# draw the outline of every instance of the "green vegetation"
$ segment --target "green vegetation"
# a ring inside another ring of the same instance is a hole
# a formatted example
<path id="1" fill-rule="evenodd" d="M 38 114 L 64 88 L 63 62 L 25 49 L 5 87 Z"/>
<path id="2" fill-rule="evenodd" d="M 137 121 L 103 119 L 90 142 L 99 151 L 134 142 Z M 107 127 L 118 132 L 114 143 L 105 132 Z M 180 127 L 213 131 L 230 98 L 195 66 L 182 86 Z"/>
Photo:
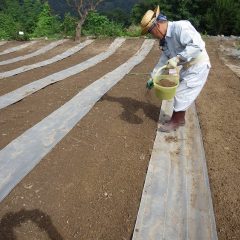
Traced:
<path id="1" fill-rule="evenodd" d="M 62 24 L 62 28 L 64 36 L 75 36 L 75 31 L 77 20 L 78 19 L 74 16 L 72 16 L 68 11 L 64 16 L 63 22 Z"/>
<path id="2" fill-rule="evenodd" d="M 7 15 L 3 13 L 0 13 L 0 39 L 8 39 L 15 38 L 16 36 L 17 30 L 21 27 L 17 24 L 15 24 L 13 17 L 11 15 Z"/>
<path id="3" fill-rule="evenodd" d="M 59 18 L 58 17 L 51 14 L 51 10 L 49 4 L 47 3 L 46 2 L 43 6 L 43 8 L 38 17 L 37 23 L 36 24 L 36 28 L 35 28 L 33 33 L 32 34 L 33 37 L 56 36 L 61 30 L 61 23 Z"/>
<path id="4" fill-rule="evenodd" d="M 103 16 L 96 12 L 90 12 L 83 26 L 83 31 L 82 31 L 84 35 L 106 36 L 123 36 L 124 34 L 123 26 L 122 25 L 109 20 L 106 16 Z"/>
<path id="5" fill-rule="evenodd" d="M 91 11 L 88 15 L 84 24 L 81 30 L 83 35 L 106 36 L 128 36 L 135 37 L 140 36 L 140 32 L 139 23 L 144 13 L 149 9 L 153 9 L 160 3 L 161 12 L 167 15 L 169 20 L 175 20 L 186 19 L 192 22 L 195 27 L 203 34 L 218 35 L 218 34 L 231 35 L 240 35 L 240 2 L 233 0 L 163 0 L 132 0 L 126 1 L 106 0 L 99 6 L 98 11 Z M 53 0 L 37 0 L 0 0 L 0 39 L 10 39 L 25 40 L 36 37 L 60 38 L 68 36 L 73 37 L 75 36 L 78 19 L 77 15 L 70 11 L 66 4 L 66 0 L 61 0 L 57 1 Z M 25 35 L 18 35 L 19 31 L 23 31 Z"/>
<path id="6" fill-rule="evenodd" d="M 32 34 L 36 27 L 38 17 L 43 8 L 43 4 L 38 0 L 23 0 L 21 5 L 18 0 L 0 0 L 0 39 L 9 39 L 24 40 L 28 40 L 30 35 Z M 22 30 L 25 34 L 21 36 L 17 33 Z"/>
<path id="7" fill-rule="evenodd" d="M 179 1 L 175 0 L 162 0 L 161 2 L 158 0 L 141 0 L 139 3 L 135 4 L 132 10 L 131 19 L 135 24 L 139 22 L 144 13 L 149 9 L 154 9 L 155 6 L 160 3 L 161 12 L 167 15 L 168 19 L 174 21 L 183 19 L 188 20 L 193 23 L 193 25 L 200 31 L 212 35 L 224 34 L 225 35 L 240 35 L 240 2 L 233 0 L 183 0 Z"/>

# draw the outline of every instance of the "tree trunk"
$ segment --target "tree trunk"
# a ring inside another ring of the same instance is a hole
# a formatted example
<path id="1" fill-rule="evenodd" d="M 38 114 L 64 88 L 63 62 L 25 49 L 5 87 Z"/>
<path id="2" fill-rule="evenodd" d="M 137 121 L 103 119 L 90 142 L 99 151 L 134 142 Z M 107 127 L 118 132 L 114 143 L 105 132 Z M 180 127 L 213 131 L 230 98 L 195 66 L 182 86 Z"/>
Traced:
<path id="1" fill-rule="evenodd" d="M 79 21 L 77 24 L 76 30 L 75 41 L 79 41 L 80 42 L 81 35 L 81 31 L 83 23 L 82 21 Z"/>

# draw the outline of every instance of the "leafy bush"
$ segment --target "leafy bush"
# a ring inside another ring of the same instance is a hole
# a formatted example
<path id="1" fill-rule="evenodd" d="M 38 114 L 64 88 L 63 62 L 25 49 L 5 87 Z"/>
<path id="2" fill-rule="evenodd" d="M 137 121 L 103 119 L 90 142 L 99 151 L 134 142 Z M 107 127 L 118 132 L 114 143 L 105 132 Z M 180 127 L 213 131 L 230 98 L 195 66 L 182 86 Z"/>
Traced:
<path id="1" fill-rule="evenodd" d="M 62 26 L 62 30 L 65 36 L 71 36 L 71 37 L 75 36 L 76 28 L 77 18 L 72 16 L 70 13 L 66 13 L 64 17 L 64 18 L 61 28 Z"/>
<path id="2" fill-rule="evenodd" d="M 24 41 L 29 39 L 29 33 L 32 33 L 36 26 L 36 22 L 39 14 L 42 8 L 42 3 L 38 0 L 20 0 L 22 1 L 16 0 L 3 0 L 0 9 L 0 37 L 7 39 L 13 39 L 17 40 Z M 20 36 L 18 33 L 19 31 L 23 31 L 25 34 Z"/>
<path id="3" fill-rule="evenodd" d="M 29 41 L 30 40 L 30 36 L 26 33 L 23 34 L 25 35 L 21 35 L 17 33 L 16 33 L 14 37 L 15 40 L 20 41 Z"/>
<path id="4" fill-rule="evenodd" d="M 60 32 L 61 26 L 61 24 L 57 16 L 52 15 L 50 7 L 48 3 L 45 3 L 42 11 L 39 16 L 38 20 L 37 25 L 32 35 L 34 37 L 45 37 L 43 36 L 53 37 L 57 36 Z"/>
<path id="5" fill-rule="evenodd" d="M 117 9 L 113 9 L 110 11 L 105 12 L 101 13 L 102 15 L 107 16 L 107 18 L 111 21 L 116 22 L 123 25 L 125 27 L 129 27 L 131 23 L 130 21 L 129 14 L 122 10 L 123 9 L 115 8 Z"/>
<path id="6" fill-rule="evenodd" d="M 239 6 L 236 10 L 236 13 L 235 18 L 236 18 L 234 23 L 233 30 L 233 34 L 236 35 L 240 35 L 240 4 L 239 2 Z"/>
<path id="7" fill-rule="evenodd" d="M 235 2 L 235 0 L 215 0 L 213 3 L 212 7 L 208 9 L 206 13 L 205 18 L 206 24 L 207 22 L 206 28 L 210 34 L 217 35 L 219 34 L 230 35 L 234 33 L 233 28 L 234 30 L 234 26 L 240 19 L 237 22 L 237 16 L 239 12 L 239 7 L 240 7 L 239 3 Z"/>
<path id="8" fill-rule="evenodd" d="M 20 11 L 20 15 L 18 16 L 20 23 L 21 21 L 22 29 L 23 31 L 28 34 L 32 34 L 34 31 L 36 27 L 39 15 L 42 11 L 43 7 L 43 4 L 39 1 L 41 0 L 22 0 L 22 4 L 19 5 Z"/>
<path id="9" fill-rule="evenodd" d="M 20 24 L 15 22 L 13 18 L 9 15 L 8 15 L 1 13 L 0 14 L 0 39 L 7 39 L 5 40 L 15 39 L 15 37 L 17 33 L 20 28 Z"/>
<path id="10" fill-rule="evenodd" d="M 141 36 L 141 27 L 138 25 L 131 25 L 126 31 L 126 36 L 133 37 L 137 37 Z"/>
<path id="11" fill-rule="evenodd" d="M 136 25 L 138 25 L 146 11 L 150 9 L 154 9 L 158 4 L 159 6 L 159 0 L 142 0 L 133 6 L 131 13 L 131 22 Z M 162 0 L 160 4 L 161 12 L 162 12 L 167 15 L 168 19 L 173 19 L 172 4 L 165 0 Z M 177 3 L 177 1 L 175 1 L 174 4 L 175 6 Z"/>
<path id="12" fill-rule="evenodd" d="M 104 36 L 123 36 L 125 33 L 122 25 L 109 20 L 106 16 L 103 16 L 96 12 L 90 12 L 83 26 L 83 28 L 82 33 L 85 35 Z"/>

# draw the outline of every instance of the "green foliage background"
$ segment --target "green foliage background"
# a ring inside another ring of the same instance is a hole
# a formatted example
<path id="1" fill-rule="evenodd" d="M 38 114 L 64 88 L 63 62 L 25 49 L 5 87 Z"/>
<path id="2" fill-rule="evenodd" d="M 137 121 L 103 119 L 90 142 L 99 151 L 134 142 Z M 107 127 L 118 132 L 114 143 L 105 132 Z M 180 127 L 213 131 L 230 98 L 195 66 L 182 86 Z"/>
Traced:
<path id="1" fill-rule="evenodd" d="M 199 31 L 213 35 L 223 34 L 226 35 L 240 35 L 240 1 L 232 0 L 160 0 L 142 0 L 133 6 L 131 17 L 131 21 L 136 24 L 140 22 L 141 18 L 145 12 L 149 9 L 154 9 L 156 5 L 160 5 L 161 12 L 167 15 L 168 19 L 175 21 L 183 19 L 185 20 L 189 20 Z"/>
<path id="2" fill-rule="evenodd" d="M 105 16 L 103 16 L 96 12 L 90 12 L 83 26 L 83 34 L 86 35 L 105 36 L 123 36 L 124 34 L 123 27 L 121 24 L 111 21 Z"/>
<path id="3" fill-rule="evenodd" d="M 229 35 L 240 35 L 240 1 L 230 0 L 137 0 L 105 0 L 99 7 L 97 12 L 90 12 L 82 29 L 82 34 L 86 35 L 103 36 L 140 36 L 140 32 L 139 23 L 144 13 L 149 9 L 153 9 L 160 4 L 161 12 L 167 15 L 168 19 L 174 21 L 184 19 L 191 21 L 194 26 L 201 32 L 205 34 L 216 35 L 220 34 Z M 78 20 L 76 12 L 70 9 L 65 0 L 28 0 L 0 0 L 0 39 L 9 39 L 26 40 L 33 37 L 38 37 L 59 38 L 67 36 L 73 37 L 75 33 L 76 24 Z M 19 36 L 18 31 L 22 31 L 26 34 L 23 36 Z"/>
<path id="4" fill-rule="evenodd" d="M 48 3 L 44 3 L 43 8 L 38 17 L 35 29 L 34 30 L 32 36 L 36 37 L 53 36 L 61 31 L 61 24 L 60 19 L 56 16 L 51 14 L 51 10 L 49 5 Z"/>

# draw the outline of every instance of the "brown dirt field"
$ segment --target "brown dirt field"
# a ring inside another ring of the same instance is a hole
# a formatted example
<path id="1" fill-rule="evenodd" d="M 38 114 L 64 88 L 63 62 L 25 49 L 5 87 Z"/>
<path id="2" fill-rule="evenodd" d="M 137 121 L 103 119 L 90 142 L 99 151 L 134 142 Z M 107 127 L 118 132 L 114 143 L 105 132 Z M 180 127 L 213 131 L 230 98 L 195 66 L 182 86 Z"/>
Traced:
<path id="1" fill-rule="evenodd" d="M 8 48 L 10 48 L 15 47 L 25 42 L 18 43 L 20 42 L 17 41 L 9 41 L 3 45 L 0 46 L 0 51 L 3 51 L 7 49 Z M 2 56 L 4 56 L 3 54 Z"/>
<path id="2" fill-rule="evenodd" d="M 52 64 L 39 68 L 34 69 L 11 77 L 5 78 L 0 81 L 0 94 L 2 95 L 31 82 L 40 79 L 49 75 L 73 66 L 86 60 L 98 54 L 107 49 L 107 48 L 112 41 L 110 40 L 100 40 L 91 44 L 77 53 L 67 58 Z M 70 47 L 69 45 L 70 43 L 72 48 L 73 44 L 77 44 L 72 42 L 67 44 L 68 46 L 61 46 L 57 47 L 58 49 L 53 50 L 54 54 L 52 53 L 47 53 L 42 56 L 35 57 L 36 62 L 48 59 L 53 56 L 57 55 L 56 51 L 59 51 L 59 48 L 63 48 L 62 52 L 63 52 Z M 31 64 L 32 59 L 24 61 L 24 65 L 26 64 Z"/>
<path id="3" fill-rule="evenodd" d="M 159 111 L 159 101 L 145 99 L 145 76 L 128 75 L 95 105 L 91 112 L 86 116 L 50 154 L 46 156 L 36 168 L 21 182 L 1 204 L 0 214 L 2 218 L 2 223 L 0 229 L 0 235 L 6 239 L 11 239 L 11 232 L 14 230 L 19 239 L 47 239 L 51 236 L 56 239 L 130 239 L 133 230 L 146 172 L 155 134 Z M 114 57 L 115 61 L 109 60 L 96 68 L 97 75 L 108 67 L 118 66 L 122 62 L 126 61 L 128 55 L 132 55 L 139 46 L 142 40 L 130 45 L 132 49 L 123 49 Z M 153 67 L 156 61 L 157 51 L 155 50 L 143 63 L 135 68 L 132 72 L 147 72 L 149 67 Z M 122 55 L 125 55 L 125 59 L 119 59 Z M 15 105 L 24 104 L 24 101 Z M 20 228 L 14 227 L 21 224 Z"/>
<path id="4" fill-rule="evenodd" d="M 19 56 L 23 56 L 24 55 L 29 54 L 36 51 L 40 48 L 47 45 L 48 44 L 50 44 L 50 40 L 49 42 L 45 41 L 39 41 L 30 46 L 18 51 L 6 54 L 0 56 L 0 61 L 2 61 L 14 58 Z M 4 49 L 4 50 L 8 48 L 7 44 L 6 44 Z M 2 72 L 2 67 L 5 65 L 1 65 L 1 67 L 0 71 Z M 13 67 L 9 65 L 8 67 L 11 69 Z M 17 44 L 20 46 L 21 46 L 21 43 Z M 21 60 L 19 63 L 21 64 Z"/>
<path id="5" fill-rule="evenodd" d="M 201 127 L 206 155 L 212 195 L 218 234 L 219 240 L 239 239 L 240 233 L 240 195 L 239 191 L 240 181 L 240 166 L 239 159 L 240 149 L 239 145 L 240 139 L 240 123 L 239 119 L 240 107 L 240 78 L 235 75 L 230 69 L 223 64 L 219 57 L 219 49 L 218 51 L 219 42 L 208 40 L 207 49 L 211 59 L 212 67 L 208 81 L 204 89 L 197 102 L 197 108 Z"/>
<path id="6" fill-rule="evenodd" d="M 224 48 L 231 49 L 237 49 L 240 45 L 240 40 L 232 39 L 227 39 L 227 40 L 222 39 L 218 41 L 220 42 L 220 43 Z M 235 54 L 235 56 L 227 55 L 230 53 L 223 51 L 225 52 L 220 51 L 222 52 L 219 52 L 220 56 L 227 60 L 230 64 L 235 64 L 233 65 L 239 66 L 240 64 L 240 56 L 237 57 Z"/>
<path id="7" fill-rule="evenodd" d="M 153 95 L 146 95 L 145 85 L 148 75 L 137 75 L 132 73 L 147 73 L 151 71 L 158 59 L 159 53 L 156 43 L 154 48 L 143 62 L 108 92 L 74 128 L 14 189 L 0 204 L 0 240 L 32 239 L 45 240 L 49 239 L 120 240 L 129 240 L 133 231 L 157 126 L 160 103 Z M 208 82 L 197 102 L 197 108 L 201 125 L 206 155 L 218 233 L 220 240 L 238 239 L 240 226 L 239 195 L 238 186 L 240 185 L 239 146 L 240 126 L 239 119 L 240 79 L 220 61 L 217 48 L 219 43 L 210 39 L 206 43 L 210 55 L 212 66 Z M 15 138 L 69 100 L 83 88 L 124 62 L 141 46 L 142 39 L 128 40 L 113 56 L 92 68 L 58 83 L 51 85 L 19 102 L 0 111 L 0 147 L 2 148 Z M 72 57 L 51 66 L 21 74 L 0 82 L 0 88 L 5 93 L 27 83 L 87 59 L 88 54 L 94 55 L 106 48 L 112 40 L 96 40 L 98 41 Z"/>
<path id="8" fill-rule="evenodd" d="M 69 40 L 71 41 L 68 41 L 63 44 L 59 45 L 56 47 L 52 49 L 45 54 L 42 54 L 25 60 L 10 64 L 1 66 L 1 70 L 0 71 L 3 72 L 17 68 L 22 66 L 29 65 L 43 61 L 47 60 L 66 51 L 68 49 L 77 45 L 76 42 Z"/>
<path id="9" fill-rule="evenodd" d="M 142 43 L 142 40 L 127 40 L 116 52 L 115 54 L 98 65 L 82 72 L 67 79 L 47 87 L 44 89 L 33 94 L 16 104 L 10 106 L 0 111 L 0 122 L 3 126 L 0 130 L 0 136 L 3 136 L 0 142 L 0 149 L 5 146 L 15 138 L 50 114 L 69 100 L 81 90 L 110 71 L 114 70 L 118 66 L 123 63 L 139 49 Z M 68 58 L 69 64 L 75 65 L 72 59 Z M 95 52 L 95 45 L 92 45 L 92 51 Z M 86 51 L 91 51 L 91 48 Z"/>

